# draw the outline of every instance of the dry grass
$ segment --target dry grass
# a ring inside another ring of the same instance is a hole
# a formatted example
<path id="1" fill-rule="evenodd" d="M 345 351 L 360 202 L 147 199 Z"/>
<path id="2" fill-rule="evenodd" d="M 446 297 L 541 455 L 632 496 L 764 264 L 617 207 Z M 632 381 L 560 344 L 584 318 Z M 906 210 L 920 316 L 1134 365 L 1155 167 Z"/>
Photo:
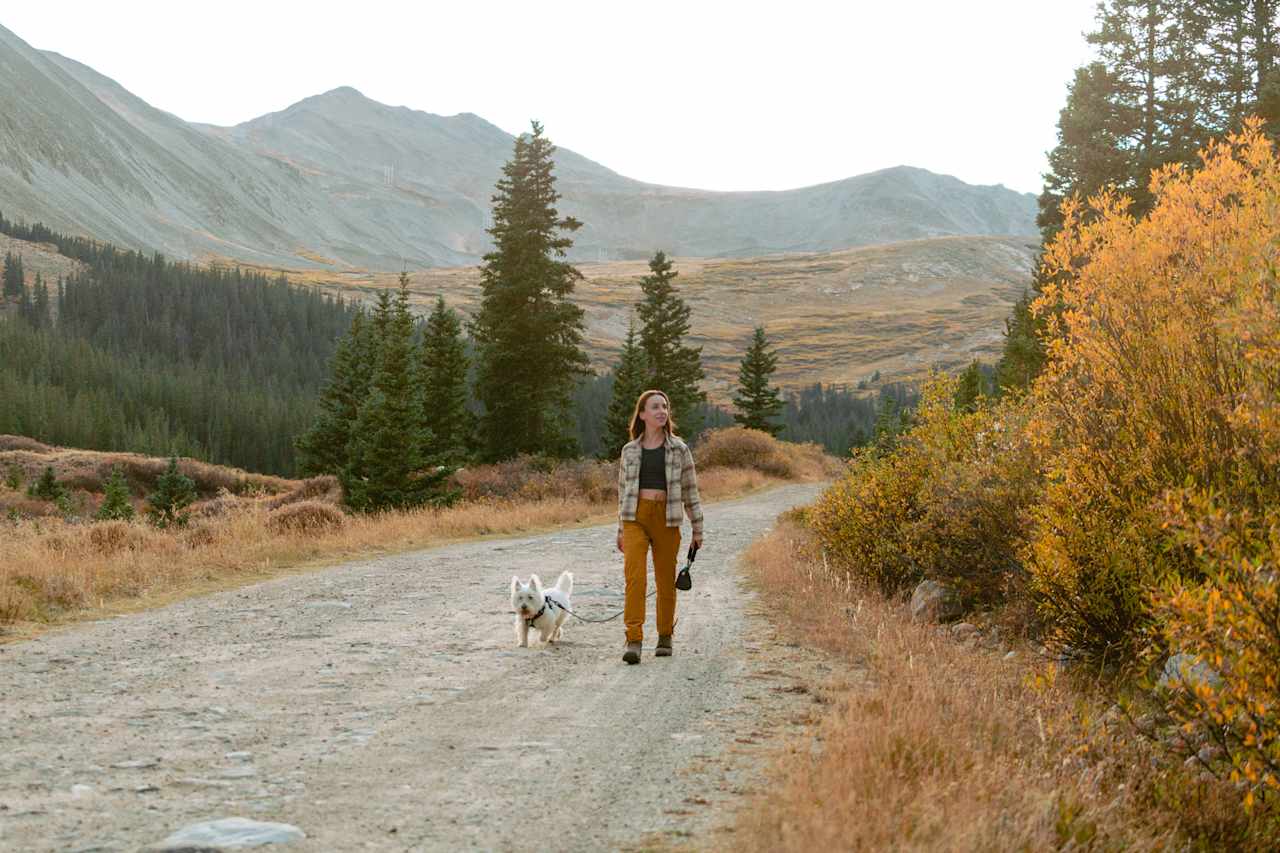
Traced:
<path id="1" fill-rule="evenodd" d="M 763 322 L 780 353 L 775 382 L 788 389 L 818 382 L 853 385 L 880 370 L 883 381 L 921 379 L 933 363 L 954 371 L 978 357 L 990 362 L 1000 354 L 1005 320 L 1014 302 L 1030 284 L 1037 241 L 1031 238 L 955 236 L 916 240 L 823 253 L 802 253 L 738 259 L 676 258 L 677 284 L 692 313 L 692 344 L 701 346 L 711 400 L 727 404 L 736 384 L 739 363 L 754 326 Z M 575 288 L 575 302 L 585 308 L 586 347 L 594 369 L 605 370 L 614 362 L 625 333 L 629 308 L 639 299 L 639 278 L 648 273 L 646 260 L 580 264 L 585 278 Z M 420 269 L 409 274 L 415 310 L 426 313 L 438 294 L 467 314 L 478 308 L 481 292 L 478 267 Z M 351 298 L 395 287 L 399 274 L 310 268 L 285 271 L 292 281 L 323 287 Z"/>
<path id="2" fill-rule="evenodd" d="M 24 436 L 0 435 L 0 477 L 12 467 L 19 468 L 26 483 L 37 479 L 47 466 L 52 466 L 57 479 L 73 491 L 101 492 L 114 466 L 119 465 L 134 494 L 140 495 L 153 489 L 156 480 L 165 470 L 169 460 L 135 453 L 93 451 L 49 446 Z M 239 469 L 183 458 L 179 460 L 179 471 L 194 480 L 198 494 L 209 497 L 223 490 L 237 494 L 260 493 L 278 494 L 298 488 L 299 481 L 269 475 L 249 473 Z"/>
<path id="3" fill-rule="evenodd" d="M 1083 683 L 1023 648 L 1007 661 L 1000 650 L 990 651 L 957 642 L 930 625 L 911 624 L 904 606 L 855 589 L 824 570 L 806 530 L 786 520 L 753 547 L 746 559 L 757 583 L 770 589 L 775 611 L 796 639 L 867 668 L 867 682 L 836 701 L 809 741 L 796 742 L 777 760 L 768 789 L 742 809 L 732 838 L 737 851 L 819 850 L 1276 849 L 1276 817 L 1241 815 L 1236 800 L 1216 782 L 1206 781 L 1137 738 L 1127 720 L 1111 711 L 1103 688 Z"/>
<path id="4" fill-rule="evenodd" d="M 811 443 L 801 444 L 782 442 L 764 432 L 743 427 L 731 427 L 710 432 L 696 448 L 696 463 L 700 470 L 711 470 L 717 468 L 737 468 L 754 470 L 766 475 L 786 480 L 813 481 L 837 477 L 843 469 L 843 463 L 826 453 L 821 446 Z"/>
<path id="5" fill-rule="evenodd" d="M 250 582 L 277 574 L 369 555 L 415 549 L 466 538 L 522 533 L 574 524 L 606 522 L 616 511 L 616 492 L 611 463 L 581 462 L 561 463 L 580 477 L 554 477 L 523 464 L 474 469 L 468 482 L 475 495 L 451 508 L 348 516 L 337 505 L 337 483 L 329 476 L 299 482 L 262 478 L 182 460 L 183 472 L 202 475 L 207 488 L 216 483 L 243 482 L 228 471 L 250 478 L 250 483 L 281 488 L 275 495 L 250 487 L 237 496 L 226 488 L 193 506 L 191 527 L 170 532 L 160 531 L 142 521 L 87 523 L 46 516 L 0 523 L 0 627 L 25 634 L 47 624 L 102 611 L 161 603 L 186 594 Z M 705 500 L 735 497 L 778 482 L 758 471 L 723 467 L 700 472 L 700 486 Z M 480 484 L 500 481 L 504 474 L 512 485 L 505 494 L 485 493 Z M 51 451 L 44 455 L 74 466 L 77 452 Z M 90 509 L 96 497 L 80 490 L 74 494 Z M 19 498 L 0 485 L 0 504 Z M 94 454 L 114 458 L 127 454 Z M 101 474 L 99 462 L 91 470 Z"/>

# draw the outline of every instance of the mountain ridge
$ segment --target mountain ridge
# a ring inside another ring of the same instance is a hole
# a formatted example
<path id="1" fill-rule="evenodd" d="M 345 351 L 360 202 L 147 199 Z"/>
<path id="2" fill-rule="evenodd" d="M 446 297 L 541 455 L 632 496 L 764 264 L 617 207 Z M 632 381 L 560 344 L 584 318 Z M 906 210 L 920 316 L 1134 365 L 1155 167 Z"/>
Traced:
<path id="1" fill-rule="evenodd" d="M 50 51 L 38 51 L 0 26 L 0 208 L 9 217 L 43 221 L 52 228 L 193 260 L 228 259 L 287 267 L 387 270 L 475 264 L 488 249 L 489 200 L 514 138 L 474 112 L 442 116 L 404 106 L 381 105 L 348 85 L 335 88 L 231 127 L 192 123 L 150 105 L 95 69 Z M 637 259 L 661 248 L 676 256 L 745 257 L 783 252 L 815 252 L 947 235 L 1034 235 L 1035 197 L 998 186 L 975 186 L 907 164 L 792 190 L 712 191 L 647 183 L 624 176 L 576 152 L 561 148 L 555 157 L 561 212 L 584 221 L 570 257 L 576 261 Z"/>

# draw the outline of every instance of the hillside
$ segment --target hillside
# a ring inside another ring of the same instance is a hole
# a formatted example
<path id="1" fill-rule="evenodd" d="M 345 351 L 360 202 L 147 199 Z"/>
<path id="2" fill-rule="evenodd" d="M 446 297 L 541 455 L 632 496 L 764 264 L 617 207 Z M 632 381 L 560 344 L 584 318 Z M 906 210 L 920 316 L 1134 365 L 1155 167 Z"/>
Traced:
<path id="1" fill-rule="evenodd" d="M 196 125 L 150 106 L 111 80 L 72 59 L 35 49 L 0 27 L 0 210 L 8 217 L 43 222 L 55 229 L 190 259 L 227 258 L 264 265 L 332 270 L 392 270 L 473 264 L 485 250 L 489 196 L 512 145 L 512 136 L 472 113 L 446 117 L 377 103 L 344 86 L 228 129 Z M 743 257 L 782 252 L 817 252 L 939 235 L 1034 235 L 1034 198 L 999 187 L 979 187 L 917 168 L 898 167 L 817 186 L 779 192 L 717 192 L 652 185 L 624 177 L 564 148 L 556 155 L 562 210 L 586 223 L 576 237 L 575 260 L 645 259 L 658 247 L 678 256 Z"/>
<path id="2" fill-rule="evenodd" d="M 992 362 L 1000 353 L 1005 318 L 1030 281 L 1038 244 L 1030 238 L 956 236 L 908 241 L 822 253 L 801 253 L 742 259 L 675 258 L 678 288 L 691 309 L 691 343 L 702 346 L 710 395 L 726 403 L 737 380 L 738 361 L 755 324 L 764 324 L 779 353 L 777 383 L 792 388 L 818 382 L 854 385 L 880 372 L 883 381 L 920 378 L 934 365 L 957 370 L 976 357 Z M 587 343 L 593 369 L 602 372 L 612 365 L 625 333 L 630 309 L 640 297 L 639 278 L 648 271 L 644 261 L 581 264 L 585 280 L 578 284 L 574 300 L 586 310 Z M 416 310 L 425 313 L 438 294 L 466 314 L 478 307 L 481 291 L 477 266 L 416 271 L 409 274 Z M 396 274 L 355 272 L 336 275 L 316 270 L 288 270 L 290 278 L 346 293 L 369 295 L 396 285 Z"/>

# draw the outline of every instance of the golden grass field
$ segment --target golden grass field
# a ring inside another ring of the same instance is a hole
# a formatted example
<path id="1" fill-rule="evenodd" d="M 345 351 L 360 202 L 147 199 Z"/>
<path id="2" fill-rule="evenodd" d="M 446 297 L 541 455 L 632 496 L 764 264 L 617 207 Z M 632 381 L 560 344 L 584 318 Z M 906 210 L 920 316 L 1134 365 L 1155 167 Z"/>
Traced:
<path id="1" fill-rule="evenodd" d="M 675 258 L 678 290 L 691 309 L 690 343 L 702 346 L 710 398 L 726 403 L 736 383 L 738 366 L 755 324 L 764 324 L 779 353 L 776 383 L 787 389 L 818 382 L 853 385 L 880 372 L 882 381 L 919 379 L 934 365 L 954 371 L 977 357 L 992 362 L 1000 353 L 1004 323 L 1013 303 L 1030 284 L 1037 244 L 1033 238 L 967 236 L 932 238 L 825 253 L 793 254 L 741 259 Z M 630 309 L 640 298 L 639 279 L 648 272 L 645 260 L 579 264 L 585 280 L 578 284 L 574 299 L 586 311 L 586 344 L 595 371 L 604 372 L 614 361 L 626 331 Z M 408 274 L 416 310 L 426 313 L 438 294 L 467 315 L 478 307 L 481 295 L 479 267 L 414 270 Z M 397 286 L 398 274 L 354 270 L 284 269 L 291 280 L 368 300 L 380 290 Z M 299 256 L 318 263 L 317 255 L 303 251 Z"/>
<path id="2" fill-rule="evenodd" d="M 69 488 L 76 515 L 68 520 L 56 506 L 0 483 L 0 638 L 25 636 L 48 625 L 94 615 L 153 606 L 186 596 L 370 555 L 417 549 L 468 538 L 531 532 L 567 526 L 606 523 L 616 515 L 616 466 L 612 461 L 572 460 L 551 471 L 522 459 L 465 469 L 454 477 L 462 498 L 452 507 L 351 516 L 339 507 L 340 490 L 333 476 L 294 480 L 258 475 L 188 459 L 179 460 L 180 471 L 195 480 L 200 498 L 192 507 L 187 527 L 161 531 L 141 519 L 145 496 L 167 461 L 128 453 L 107 453 L 52 447 L 21 437 L 0 435 L 0 477 L 17 465 L 28 483 L 48 465 Z M 699 488 L 707 501 L 737 497 L 782 481 L 831 479 L 841 465 L 815 445 L 784 444 L 760 433 L 733 428 L 714 444 L 716 457 L 700 467 Z M 105 482 L 116 464 L 125 472 L 140 517 L 133 521 L 91 522 Z"/>
<path id="3" fill-rule="evenodd" d="M 766 784 L 743 804 L 731 837 L 735 853 L 825 850 L 1118 850 L 1251 849 L 1248 820 L 1225 785 L 1206 782 L 1178 756 L 1164 756 L 1107 705 L 1112 701 L 1087 672 L 1069 672 L 1014 636 L 1005 640 L 1015 654 L 957 640 L 939 626 L 911 622 L 907 605 L 855 587 L 843 576 L 825 570 L 816 539 L 797 521 L 786 517 L 748 551 L 744 563 L 755 586 L 769 590 L 772 615 L 792 641 L 824 651 L 861 675 L 820 693 L 828 699 L 818 724 L 777 754 Z"/>

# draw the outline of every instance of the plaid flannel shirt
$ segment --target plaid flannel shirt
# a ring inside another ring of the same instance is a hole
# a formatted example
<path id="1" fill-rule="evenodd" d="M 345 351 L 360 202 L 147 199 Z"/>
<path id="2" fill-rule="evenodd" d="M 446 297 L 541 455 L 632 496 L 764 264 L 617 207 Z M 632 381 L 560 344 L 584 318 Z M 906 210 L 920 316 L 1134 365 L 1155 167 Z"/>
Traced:
<path id="1" fill-rule="evenodd" d="M 691 521 L 693 536 L 701 536 L 703 529 L 703 518 L 692 452 L 682 439 L 668 435 L 665 440 L 666 494 L 666 522 L 668 527 L 680 527 L 686 510 Z M 623 521 L 635 521 L 639 490 L 639 477 L 641 461 L 641 439 L 635 439 L 624 446 L 620 455 L 618 479 L 619 509 L 619 531 Z"/>

